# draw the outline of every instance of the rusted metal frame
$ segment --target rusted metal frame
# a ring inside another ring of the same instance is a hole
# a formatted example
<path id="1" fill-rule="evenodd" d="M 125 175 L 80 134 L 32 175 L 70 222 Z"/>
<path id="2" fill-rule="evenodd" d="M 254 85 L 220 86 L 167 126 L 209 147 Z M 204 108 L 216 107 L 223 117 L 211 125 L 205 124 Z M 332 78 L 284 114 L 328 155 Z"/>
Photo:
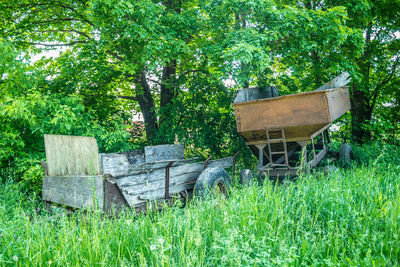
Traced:
<path id="1" fill-rule="evenodd" d="M 169 193 L 169 188 L 170 184 L 169 186 L 170 176 L 170 169 L 171 165 L 175 162 L 174 161 L 170 161 L 166 167 L 165 178 L 165 199 L 169 199 L 170 198 Z"/>
<path id="2" fill-rule="evenodd" d="M 328 150 L 326 147 L 318 153 L 309 164 L 311 168 L 315 167 L 323 158 L 326 154 L 327 154 Z"/>
<path id="3" fill-rule="evenodd" d="M 287 169 L 287 165 L 286 164 L 282 164 L 274 163 L 273 164 L 269 163 L 262 168 L 264 169 L 268 168 L 273 167 L 271 168 L 278 167 L 286 167 Z"/>
<path id="4" fill-rule="evenodd" d="M 293 175 L 293 176 L 298 174 L 299 170 L 302 170 L 299 168 L 295 168 L 291 167 L 293 168 L 269 168 L 267 169 L 262 171 L 261 173 L 267 176 L 273 177 L 282 176 Z"/>
<path id="5" fill-rule="evenodd" d="M 312 147 L 313 157 L 315 158 L 316 155 L 314 143 L 314 138 L 311 139 Z"/>
<path id="6" fill-rule="evenodd" d="M 233 163 L 232 176 L 234 180 L 236 168 L 236 158 L 239 153 L 239 151 L 238 151 L 234 154 L 233 159 Z"/>
<path id="7" fill-rule="evenodd" d="M 310 139 L 310 137 L 308 135 L 307 137 L 291 138 L 286 138 L 286 142 L 290 142 L 305 141 L 309 141 Z M 246 141 L 245 144 L 248 145 L 266 144 L 268 141 L 267 139 L 263 139 L 263 140 L 250 141 Z M 281 141 L 275 140 L 277 141 L 271 140 L 270 143 L 278 143 Z"/>
<path id="8" fill-rule="evenodd" d="M 319 135 L 319 134 L 327 129 L 331 126 L 331 123 L 328 124 L 316 132 L 312 134 L 310 138 L 312 139 Z"/>
<path id="9" fill-rule="evenodd" d="M 269 130 L 266 130 L 267 137 L 267 141 L 269 156 L 270 163 L 272 166 L 273 162 L 271 147 L 270 137 L 269 134 Z M 262 166 L 261 164 L 260 166 Z"/>
<path id="10" fill-rule="evenodd" d="M 327 143 L 330 144 L 331 144 L 331 138 L 330 140 L 329 130 L 328 129 L 324 130 L 326 131 Z"/>
<path id="11" fill-rule="evenodd" d="M 204 168 L 205 170 L 208 166 L 209 161 L 212 159 L 212 154 L 207 160 L 205 160 L 204 164 Z"/>
<path id="12" fill-rule="evenodd" d="M 281 132 L 282 136 L 282 140 L 284 148 L 284 150 L 285 162 L 288 168 L 290 168 L 288 159 L 287 150 L 287 145 L 286 143 L 284 130 L 282 127 Z"/>
<path id="13" fill-rule="evenodd" d="M 270 163 L 264 166 L 262 169 L 270 167 L 277 167 L 284 166 L 288 168 L 290 168 L 288 158 L 287 146 L 286 141 L 284 130 L 285 129 L 281 128 L 279 129 L 275 129 L 274 133 L 275 132 L 280 132 L 281 136 L 281 138 L 273 139 L 270 138 L 269 132 L 274 130 L 266 130 L 267 140 L 267 141 L 269 156 Z M 278 151 L 272 152 L 270 143 L 275 142 L 279 142 L 277 141 L 282 142 L 284 151 Z M 274 154 L 283 154 L 284 156 L 285 164 L 274 163 L 273 160 L 272 155 L 276 155 Z"/>
<path id="14" fill-rule="evenodd" d="M 262 170 L 263 168 L 263 151 L 265 147 L 268 144 L 259 144 L 255 146 L 257 147 L 259 151 L 258 166 L 259 170 Z M 272 162 L 272 157 L 270 159 Z"/>
<path id="15" fill-rule="evenodd" d="M 295 148 L 291 150 L 287 153 L 288 157 L 290 157 L 296 152 L 297 148 Z M 285 157 L 283 156 L 281 157 L 275 161 L 277 162 L 275 163 L 279 164 L 285 161 Z"/>
<path id="16" fill-rule="evenodd" d="M 43 160 L 42 159 L 41 163 L 44 173 L 45 176 L 48 176 L 48 168 L 47 163 Z"/>

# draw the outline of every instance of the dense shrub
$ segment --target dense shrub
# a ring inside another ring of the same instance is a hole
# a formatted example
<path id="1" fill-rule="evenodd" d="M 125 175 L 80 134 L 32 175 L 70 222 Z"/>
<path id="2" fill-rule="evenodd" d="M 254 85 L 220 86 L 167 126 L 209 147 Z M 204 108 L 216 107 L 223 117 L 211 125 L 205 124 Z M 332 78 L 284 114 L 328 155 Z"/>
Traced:
<path id="1" fill-rule="evenodd" d="M 43 172 L 40 162 L 45 159 L 44 150 L 44 134 L 54 134 L 75 135 L 92 136 L 96 137 L 101 152 L 108 152 L 121 151 L 131 149 L 128 141 L 129 135 L 121 121 L 117 118 L 106 125 L 101 125 L 86 112 L 81 100 L 78 96 L 72 95 L 67 96 L 54 94 L 48 95 L 41 95 L 38 93 L 28 93 L 17 98 L 5 97 L 3 102 L 0 102 L 0 137 L 0 167 L 3 168 L 13 166 L 18 173 L 18 180 L 23 183 L 25 189 L 27 189 L 39 192 Z"/>

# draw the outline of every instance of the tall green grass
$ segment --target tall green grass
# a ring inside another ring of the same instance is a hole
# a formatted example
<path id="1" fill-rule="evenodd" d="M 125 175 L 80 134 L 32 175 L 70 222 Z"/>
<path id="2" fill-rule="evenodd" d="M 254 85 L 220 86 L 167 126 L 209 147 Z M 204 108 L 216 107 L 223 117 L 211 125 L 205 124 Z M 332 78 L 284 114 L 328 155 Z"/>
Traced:
<path id="1" fill-rule="evenodd" d="M 60 266 L 95 265 L 118 266 L 146 265 L 153 266 L 232 266 L 245 265 L 258 266 L 281 265 L 400 265 L 400 166 L 389 162 L 381 162 L 379 158 L 372 163 L 346 170 L 342 169 L 327 176 L 320 174 L 301 177 L 297 182 L 283 185 L 275 185 L 268 181 L 261 186 L 255 185 L 245 188 L 235 187 L 229 199 L 217 199 L 206 201 L 191 201 L 184 209 L 177 207 L 168 208 L 143 216 L 133 216 L 129 211 L 113 218 L 108 218 L 96 213 L 74 213 L 69 217 L 62 213 L 50 214 L 43 212 L 38 214 L 33 203 L 23 194 L 14 182 L 5 182 L 0 187 L 0 262 L 4 265 L 24 266 L 29 265 L 47 266 L 51 264 Z"/>

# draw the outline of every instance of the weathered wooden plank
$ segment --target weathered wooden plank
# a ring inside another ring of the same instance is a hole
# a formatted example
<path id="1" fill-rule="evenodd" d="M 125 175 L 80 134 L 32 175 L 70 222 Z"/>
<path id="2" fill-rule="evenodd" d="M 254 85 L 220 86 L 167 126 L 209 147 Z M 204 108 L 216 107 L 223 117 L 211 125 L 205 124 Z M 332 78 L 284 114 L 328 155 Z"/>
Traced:
<path id="1" fill-rule="evenodd" d="M 182 144 L 168 144 L 166 145 L 150 146 L 146 146 L 145 149 L 145 156 L 146 162 L 164 161 L 169 160 L 184 159 L 184 145 Z"/>
<path id="2" fill-rule="evenodd" d="M 223 169 L 231 167 L 233 164 L 233 157 L 229 157 L 227 158 L 219 159 L 210 161 L 208 165 L 208 167 L 216 167 L 223 168 Z"/>
<path id="3" fill-rule="evenodd" d="M 160 190 L 165 190 L 165 177 L 164 179 L 131 186 L 121 185 L 119 183 L 119 186 L 125 193 L 133 195 L 151 191 Z M 187 173 L 176 176 L 171 176 L 170 178 L 169 185 L 170 189 L 178 185 L 190 182 L 195 182 L 202 171 L 198 170 L 190 173 Z"/>
<path id="4" fill-rule="evenodd" d="M 340 87 L 342 88 L 337 88 L 328 92 L 327 97 L 329 107 L 330 119 L 332 121 L 333 121 L 340 117 L 351 108 L 350 97 L 350 95 L 348 87 Z"/>
<path id="5" fill-rule="evenodd" d="M 160 199 L 164 197 L 164 191 L 162 190 L 155 190 L 157 191 L 146 192 L 145 194 L 141 194 L 139 197 L 139 199 L 144 200 L 155 200 Z M 194 183 L 190 183 L 182 184 L 178 186 L 171 188 L 170 194 L 178 193 L 185 190 L 190 190 L 194 188 L 195 182 Z"/>
<path id="6" fill-rule="evenodd" d="M 126 172 L 116 174 L 115 177 L 123 176 L 128 175 L 126 174 L 133 175 L 148 172 L 158 169 L 165 169 L 166 167 L 170 162 L 171 161 L 159 161 L 157 162 L 145 163 L 134 166 L 130 166 L 127 170 Z M 193 159 L 189 159 L 175 160 L 171 166 L 172 167 L 183 165 L 194 162 L 198 160 L 198 158 L 191 158 Z"/>
<path id="7" fill-rule="evenodd" d="M 312 168 L 316 166 L 323 158 L 327 153 L 328 152 L 328 148 L 324 148 L 326 149 L 321 150 L 314 158 L 311 162 L 310 160 L 310 167 Z"/>
<path id="8" fill-rule="evenodd" d="M 147 195 L 152 197 L 148 197 L 151 199 L 163 198 L 165 193 L 165 169 L 155 169 L 148 172 L 139 174 L 123 176 L 118 176 L 117 182 L 129 204 L 133 207 L 144 203 Z M 170 193 L 173 194 L 188 189 L 193 189 L 195 182 L 200 174 L 204 169 L 204 162 L 199 163 L 186 164 L 170 168 Z M 226 168 L 232 166 L 233 162 L 233 157 L 210 161 L 208 165 L 210 167 L 217 167 Z M 141 194 L 145 199 L 140 198 Z"/>
<path id="9" fill-rule="evenodd" d="M 133 172 L 121 175 L 117 175 L 114 177 L 118 182 L 119 186 L 131 186 L 165 179 L 165 167 L 163 168 L 149 168 L 137 169 Z M 170 168 L 170 176 L 172 177 L 177 176 L 188 173 L 204 170 L 204 163 L 202 162 L 200 163 L 184 164 L 176 166 L 172 165 Z M 213 160 L 209 161 L 208 167 L 216 167 L 227 168 L 233 165 L 233 156 L 228 158 Z"/>
<path id="10" fill-rule="evenodd" d="M 133 167 L 145 163 L 145 158 L 143 150 L 135 150 L 126 152 L 118 153 L 104 153 L 100 154 L 100 160 L 102 172 L 104 174 L 110 174 L 113 176 L 124 173 L 126 173 Z"/>
<path id="11" fill-rule="evenodd" d="M 342 73 L 327 83 L 317 89 L 316 90 L 316 91 L 320 90 L 324 90 L 336 88 L 346 86 L 350 81 L 350 75 L 348 72 L 344 72 Z"/>
<path id="12" fill-rule="evenodd" d="M 272 97 L 276 97 L 279 95 L 278 88 L 274 86 L 270 86 L 272 87 L 260 88 L 245 88 L 238 91 L 233 102 L 236 103 L 246 102 L 259 99 L 263 99 Z"/>
<path id="13" fill-rule="evenodd" d="M 102 210 L 104 202 L 104 187 L 102 175 L 96 175 L 94 176 L 45 176 L 43 179 L 42 195 L 44 200 L 77 208 L 93 208 Z"/>
<path id="14" fill-rule="evenodd" d="M 51 176 L 87 175 L 97 175 L 101 173 L 99 159 L 97 141 L 92 137 L 56 135 L 46 135 L 44 136 L 48 175 Z"/>

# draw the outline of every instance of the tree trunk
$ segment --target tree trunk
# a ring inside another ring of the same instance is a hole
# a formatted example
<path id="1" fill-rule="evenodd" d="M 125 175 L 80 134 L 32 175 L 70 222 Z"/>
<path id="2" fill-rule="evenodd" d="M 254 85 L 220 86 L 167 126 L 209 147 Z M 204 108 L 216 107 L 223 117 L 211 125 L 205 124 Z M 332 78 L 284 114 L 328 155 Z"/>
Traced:
<path id="1" fill-rule="evenodd" d="M 163 131 L 158 137 L 158 142 L 168 144 L 174 142 L 175 137 L 173 133 L 173 127 L 172 122 L 173 114 L 171 114 L 172 102 L 176 98 L 177 94 L 176 73 L 177 65 L 177 61 L 174 59 L 167 63 L 163 68 L 161 80 L 160 91 L 160 105 L 159 124 L 159 128 Z M 182 0 L 165 0 L 161 2 L 165 7 L 168 12 L 180 14 L 181 12 Z"/>
<path id="2" fill-rule="evenodd" d="M 352 106 L 351 112 L 352 116 L 352 137 L 354 141 L 361 144 L 370 140 L 371 136 L 371 132 L 364 126 L 368 125 L 368 124 L 372 117 L 372 109 L 370 103 L 371 94 L 370 93 L 370 76 L 371 54 L 370 47 L 372 28 L 372 24 L 369 24 L 366 32 L 365 39 L 365 50 L 362 57 L 359 61 L 358 65 L 363 76 L 361 83 L 357 84 L 353 83 L 352 92 L 351 102 Z"/>
<path id="3" fill-rule="evenodd" d="M 137 87 L 139 87 L 142 89 L 141 93 L 137 93 L 136 97 L 139 104 L 142 112 L 145 125 L 146 134 L 147 142 L 151 145 L 156 139 L 158 129 L 158 125 L 155 110 L 155 106 L 150 87 L 147 82 L 146 77 L 144 72 L 142 72 L 135 82 Z"/>
<path id="4" fill-rule="evenodd" d="M 174 142 L 173 126 L 171 119 L 173 118 L 173 114 L 171 114 L 173 100 L 176 98 L 176 86 L 177 86 L 175 81 L 176 77 L 176 70 L 177 64 L 176 60 L 173 60 L 163 68 L 160 90 L 160 104 L 159 125 L 163 132 L 161 137 L 159 136 L 161 143 L 169 144 Z"/>
<path id="5" fill-rule="evenodd" d="M 369 109 L 366 100 L 365 92 L 353 83 L 353 89 L 351 101 L 352 109 L 351 107 L 352 123 L 352 140 L 360 144 L 365 142 L 369 140 L 371 136 L 371 134 L 369 130 L 364 127 L 371 120 L 372 114 L 372 110 Z"/>
<path id="6" fill-rule="evenodd" d="M 160 107 L 162 108 L 167 106 L 167 105 L 171 103 L 175 96 L 175 79 L 177 63 L 174 59 L 171 63 L 166 65 L 163 69 L 162 79 L 161 86 Z"/>
<path id="7" fill-rule="evenodd" d="M 322 80 L 320 75 L 321 73 L 321 65 L 320 58 L 318 54 L 318 51 L 314 50 L 311 53 L 312 66 L 312 70 L 314 78 L 315 87 L 318 87 L 322 85 Z"/>

